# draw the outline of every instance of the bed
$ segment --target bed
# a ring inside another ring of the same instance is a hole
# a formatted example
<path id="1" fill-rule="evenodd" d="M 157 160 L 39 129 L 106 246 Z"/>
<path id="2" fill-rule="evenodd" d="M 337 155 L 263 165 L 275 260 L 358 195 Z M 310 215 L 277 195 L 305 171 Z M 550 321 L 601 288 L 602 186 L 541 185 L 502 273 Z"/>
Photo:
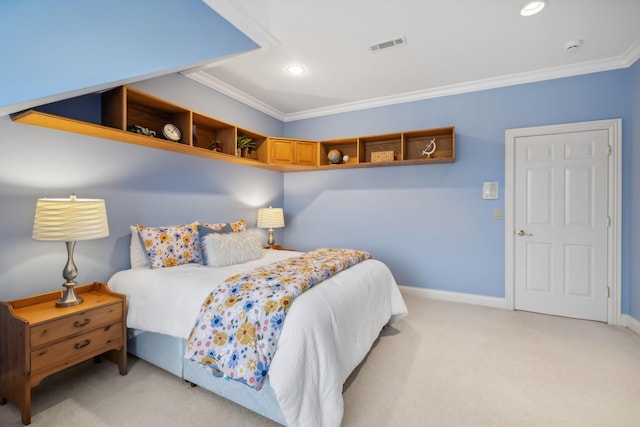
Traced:
<path id="1" fill-rule="evenodd" d="M 127 323 L 129 336 L 128 351 L 136 356 L 191 382 L 248 408 L 283 425 L 296 426 L 340 426 L 343 414 L 342 386 L 349 375 L 365 357 L 384 325 L 405 315 L 407 310 L 394 278 L 386 265 L 376 259 L 368 259 L 340 272 L 299 295 L 289 308 L 264 386 L 259 391 L 240 382 L 217 377 L 198 363 L 185 359 L 185 346 L 201 306 L 214 286 L 229 277 L 258 267 L 301 255 L 300 251 L 264 250 L 260 258 L 249 262 L 222 267 L 191 263 L 168 268 L 133 268 L 117 272 L 107 283 L 112 290 L 128 297 Z"/>

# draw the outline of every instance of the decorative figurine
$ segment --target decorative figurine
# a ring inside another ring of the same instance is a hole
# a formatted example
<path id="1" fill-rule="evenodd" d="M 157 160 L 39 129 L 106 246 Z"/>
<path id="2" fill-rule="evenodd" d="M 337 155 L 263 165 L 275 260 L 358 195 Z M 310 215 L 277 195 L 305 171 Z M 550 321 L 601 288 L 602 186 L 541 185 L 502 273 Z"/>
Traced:
<path id="1" fill-rule="evenodd" d="M 426 157 L 431 158 L 431 156 L 436 150 L 436 138 L 433 138 L 427 145 L 425 149 L 420 153 L 424 156 L 428 156 Z"/>
<path id="2" fill-rule="evenodd" d="M 156 137 L 156 133 L 155 131 L 148 128 L 143 127 L 139 125 L 132 124 L 127 126 L 127 131 L 132 132 L 148 136 Z"/>
<path id="3" fill-rule="evenodd" d="M 220 141 L 216 140 L 211 140 L 209 146 L 209 150 L 211 150 L 217 152 L 222 152 L 222 144 Z"/>

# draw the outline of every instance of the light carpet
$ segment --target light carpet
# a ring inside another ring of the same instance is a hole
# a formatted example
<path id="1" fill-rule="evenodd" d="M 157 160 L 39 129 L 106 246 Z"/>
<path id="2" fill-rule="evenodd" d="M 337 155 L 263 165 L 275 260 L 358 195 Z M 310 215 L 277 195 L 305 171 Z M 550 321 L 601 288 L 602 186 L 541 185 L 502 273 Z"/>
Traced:
<path id="1" fill-rule="evenodd" d="M 406 297 L 410 315 L 384 330 L 371 352 L 345 384 L 345 413 L 342 425 L 346 427 L 410 426 L 640 426 L 640 337 L 625 328 L 593 322 L 447 302 Z M 120 376 L 115 365 L 107 361 L 101 363 L 85 362 L 48 378 L 33 390 L 32 423 L 33 427 L 190 426 L 277 426 L 272 422 L 199 387 L 193 388 L 178 378 L 130 355 L 128 375 Z M 0 407 L 0 426 L 22 426 L 17 407 L 9 404 Z"/>

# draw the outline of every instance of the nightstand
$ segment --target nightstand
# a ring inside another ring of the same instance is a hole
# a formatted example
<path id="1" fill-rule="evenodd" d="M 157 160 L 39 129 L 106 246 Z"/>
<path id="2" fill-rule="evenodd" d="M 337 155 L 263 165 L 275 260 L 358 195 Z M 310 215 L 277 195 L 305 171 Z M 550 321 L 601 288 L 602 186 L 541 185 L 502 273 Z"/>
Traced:
<path id="1" fill-rule="evenodd" d="M 31 389 L 39 384 L 43 378 L 93 357 L 109 352 L 108 358 L 118 364 L 120 375 L 127 374 L 126 324 L 126 299 L 124 295 L 113 293 L 105 284 L 95 283 L 76 287 L 75 291 L 83 297 L 84 303 L 69 307 L 56 307 L 55 303 L 60 297 L 60 291 L 0 303 L 0 404 L 13 403 L 21 410 L 24 425 L 31 423 Z"/>
<path id="2" fill-rule="evenodd" d="M 281 246 L 276 244 L 277 245 L 273 245 L 273 247 L 267 246 L 264 247 L 264 249 L 283 250 L 284 251 L 295 251 L 295 249 L 293 249 L 285 248 Z"/>

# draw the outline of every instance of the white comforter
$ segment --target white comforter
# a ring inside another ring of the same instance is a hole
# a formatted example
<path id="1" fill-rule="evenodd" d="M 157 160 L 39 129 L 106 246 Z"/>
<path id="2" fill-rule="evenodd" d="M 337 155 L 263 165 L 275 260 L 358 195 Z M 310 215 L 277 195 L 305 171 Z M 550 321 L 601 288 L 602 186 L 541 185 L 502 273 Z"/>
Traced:
<path id="1" fill-rule="evenodd" d="M 376 260 L 367 260 L 348 269 L 319 284 L 297 297 L 289 310 L 269 372 L 269 380 L 283 414 L 289 426 L 340 426 L 343 414 L 342 388 L 345 380 L 366 355 L 385 323 L 405 315 L 407 309 L 392 274 L 384 264 Z M 128 297 L 127 327 L 164 334 L 187 339 L 202 303 L 214 286 L 228 277 L 255 267 L 301 254 L 297 252 L 266 250 L 263 258 L 248 263 L 222 268 L 215 268 L 194 264 L 162 269 L 131 269 L 116 273 L 107 283 L 111 289 Z"/>

